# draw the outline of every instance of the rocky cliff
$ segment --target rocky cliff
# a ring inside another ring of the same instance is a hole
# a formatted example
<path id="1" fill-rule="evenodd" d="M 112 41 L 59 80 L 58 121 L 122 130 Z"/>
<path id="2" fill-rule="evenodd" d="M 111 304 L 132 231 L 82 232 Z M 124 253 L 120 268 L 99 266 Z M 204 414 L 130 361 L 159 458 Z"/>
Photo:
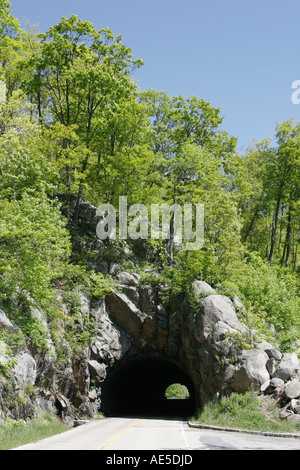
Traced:
<path id="1" fill-rule="evenodd" d="M 159 281 L 157 273 L 148 269 L 148 278 L 154 281 L 148 284 L 135 270 L 137 259 L 151 256 L 151 248 L 142 243 L 136 242 L 134 247 L 120 246 L 128 263 L 126 268 L 119 263 L 118 257 L 112 255 L 109 247 L 95 238 L 95 208 L 83 203 L 80 208 L 80 229 L 85 235 L 78 243 L 83 250 L 92 250 L 98 255 L 90 261 L 90 269 L 97 269 L 111 279 L 111 289 L 103 296 L 81 293 L 77 321 L 78 333 L 82 333 L 85 324 L 80 317 L 88 318 L 93 322 L 94 330 L 91 341 L 74 353 L 67 339 L 61 332 L 68 329 L 69 306 L 62 303 L 58 343 L 64 351 L 64 361 L 61 361 L 49 330 L 45 316 L 38 308 L 32 308 L 30 314 L 45 329 L 48 349 L 38 351 L 26 338 L 26 334 L 12 321 L 4 310 L 0 308 L 0 331 L 6 335 L 24 337 L 24 341 L 7 348 L 4 340 L 0 340 L 0 418 L 30 419 L 41 410 L 53 412 L 71 426 L 78 419 L 95 417 L 100 410 L 113 409 L 116 399 L 120 409 L 133 397 L 132 403 L 139 402 L 140 408 L 162 394 L 166 386 L 177 380 L 187 385 L 194 400 L 194 407 L 233 391 L 242 393 L 252 387 L 264 394 L 272 395 L 281 408 L 281 417 L 300 422 L 300 364 L 296 354 L 283 354 L 273 345 L 265 341 L 254 331 L 247 328 L 243 321 L 243 306 L 239 300 L 220 295 L 206 283 L 202 281 L 194 282 L 184 298 L 180 297 L 167 309 L 163 298 L 164 286 Z"/>

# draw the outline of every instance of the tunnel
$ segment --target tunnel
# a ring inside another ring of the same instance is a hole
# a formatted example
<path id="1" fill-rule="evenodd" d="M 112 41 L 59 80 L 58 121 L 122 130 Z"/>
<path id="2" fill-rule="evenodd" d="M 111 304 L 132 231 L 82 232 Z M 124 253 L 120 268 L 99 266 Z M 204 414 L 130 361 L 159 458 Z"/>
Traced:
<path id="1" fill-rule="evenodd" d="M 165 358 L 157 357 L 139 357 L 122 361 L 115 366 L 108 375 L 103 385 L 102 392 L 102 401 L 101 412 L 106 416 L 138 416 L 151 417 L 186 418 L 192 415 L 195 410 L 195 395 L 194 386 L 192 381 L 185 371 L 174 362 Z M 168 387 L 176 382 L 187 387 L 189 394 L 189 398 L 183 398 L 167 399 L 165 393 Z"/>

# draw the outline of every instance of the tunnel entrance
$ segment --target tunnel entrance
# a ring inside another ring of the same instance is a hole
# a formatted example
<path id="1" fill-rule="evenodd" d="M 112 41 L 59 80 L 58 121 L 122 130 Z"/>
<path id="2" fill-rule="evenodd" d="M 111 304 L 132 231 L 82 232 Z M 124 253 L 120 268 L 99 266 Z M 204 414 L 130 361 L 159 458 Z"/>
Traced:
<path id="1" fill-rule="evenodd" d="M 102 391 L 102 404 L 101 411 L 107 416 L 134 416 L 187 418 L 193 414 L 195 410 L 195 393 L 193 383 L 185 371 L 172 361 L 164 358 L 156 357 L 140 357 L 120 362 L 109 374 L 104 383 Z M 166 391 L 171 384 L 179 383 L 186 387 L 190 394 L 184 398 L 171 397 L 166 397 Z"/>

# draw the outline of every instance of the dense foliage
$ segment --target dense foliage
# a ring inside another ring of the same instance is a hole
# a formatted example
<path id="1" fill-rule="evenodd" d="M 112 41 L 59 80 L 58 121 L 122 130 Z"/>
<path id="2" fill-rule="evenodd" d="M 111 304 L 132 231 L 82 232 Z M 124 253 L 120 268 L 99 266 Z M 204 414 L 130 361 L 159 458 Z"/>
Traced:
<path id="1" fill-rule="evenodd" d="M 64 18 L 47 32 L 39 35 L 34 29 L 22 30 L 11 14 L 9 0 L 0 0 L 0 235 L 0 301 L 8 308 L 24 308 L 24 293 L 47 312 L 51 321 L 55 324 L 53 288 L 57 280 L 65 278 L 68 285 L 77 281 L 93 288 L 93 281 L 101 292 L 107 288 L 106 281 L 92 275 L 72 255 L 71 232 L 77 228 L 80 200 L 86 200 L 97 206 L 103 203 L 111 203 L 118 207 L 119 196 L 128 196 L 128 204 L 200 203 L 205 205 L 205 242 L 202 250 L 186 251 L 180 246 L 160 240 L 149 241 L 157 251 L 156 268 L 177 294 L 186 291 L 194 279 L 202 279 L 229 296 L 238 295 L 246 306 L 245 320 L 268 335 L 272 323 L 277 339 L 286 350 L 297 349 L 300 329 L 299 263 L 300 124 L 291 120 L 278 124 L 276 130 L 276 141 L 253 142 L 243 155 L 236 150 L 237 139 L 221 129 L 221 112 L 199 97 L 170 96 L 164 91 L 153 90 L 141 91 L 134 79 L 134 71 L 143 61 L 134 59 L 130 50 L 107 28 L 97 31 L 93 25 L 76 17 Z M 72 195 L 76 201 L 75 210 L 63 216 L 57 200 L 59 194 Z M 20 312 L 14 316 L 20 319 Z"/>

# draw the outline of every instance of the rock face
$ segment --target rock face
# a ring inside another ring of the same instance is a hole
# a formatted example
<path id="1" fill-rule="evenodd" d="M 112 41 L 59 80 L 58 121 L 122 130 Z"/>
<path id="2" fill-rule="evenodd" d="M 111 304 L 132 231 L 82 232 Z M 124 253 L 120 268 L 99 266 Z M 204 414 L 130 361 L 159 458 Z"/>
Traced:
<path id="1" fill-rule="evenodd" d="M 199 301 L 196 309 L 189 304 L 188 297 L 168 316 L 163 306 L 157 303 L 159 299 L 159 289 L 149 286 L 140 286 L 135 282 L 139 277 L 123 272 L 117 274 L 118 290 L 114 290 L 102 300 L 84 300 L 82 311 L 87 312 L 97 325 L 97 334 L 84 356 L 76 361 L 72 361 L 62 370 L 56 368 L 54 357 L 43 357 L 27 349 L 12 357 L 0 355 L 0 365 L 14 359 L 11 376 L 15 392 L 29 385 L 36 388 L 33 396 L 27 399 L 27 406 L 16 406 L 2 384 L 1 404 L 2 416 L 29 418 L 35 415 L 37 408 L 55 411 L 66 423 L 71 424 L 81 416 L 95 416 L 101 407 L 102 387 L 114 366 L 129 357 L 154 355 L 176 361 L 191 378 L 195 388 L 197 405 L 204 403 L 218 396 L 234 392 L 244 393 L 252 386 L 263 393 L 279 398 L 285 397 L 285 408 L 280 415 L 287 418 L 300 413 L 300 362 L 295 354 L 282 354 L 267 342 L 252 339 L 253 335 L 239 319 L 233 303 L 227 298 L 205 288 L 210 295 L 202 296 L 202 291 L 198 289 Z M 11 332 L 17 329 L 1 310 L 1 328 Z M 240 346 L 241 338 L 248 348 Z"/>
<path id="2" fill-rule="evenodd" d="M 252 384 L 257 388 L 267 381 L 270 377 L 266 366 L 269 358 L 265 351 L 261 350 L 251 349 L 253 350 L 245 350 L 238 356 L 232 384 L 232 388 L 237 392 L 243 393 L 250 388 Z"/>
<path id="3" fill-rule="evenodd" d="M 296 376 L 299 371 L 300 367 L 300 364 L 296 354 L 292 353 L 290 354 L 286 353 L 288 354 L 284 354 L 274 374 L 274 377 L 280 378 L 285 381 L 290 379 Z"/>
<path id="4" fill-rule="evenodd" d="M 49 334 L 47 338 L 50 354 L 42 354 L 29 346 L 21 346 L 18 351 L 8 351 L 0 347 L 0 367 L 5 369 L 9 380 L 0 377 L 0 419 L 6 417 L 27 419 L 33 417 L 40 409 L 54 412 L 69 424 L 82 417 L 94 417 L 100 409 L 104 384 L 112 372 L 121 364 L 129 358 L 153 357 L 168 360 L 182 369 L 193 382 L 197 406 L 217 397 L 234 392 L 244 393 L 251 387 L 284 402 L 282 416 L 291 419 L 300 416 L 300 362 L 295 354 L 282 354 L 272 345 L 260 339 L 243 324 L 239 312 L 243 306 L 237 298 L 232 302 L 228 297 L 220 295 L 205 282 L 196 280 L 191 287 L 193 303 L 189 295 L 179 301 L 167 313 L 161 298 L 161 286 L 158 282 L 153 285 L 141 283 L 141 277 L 136 273 L 127 271 L 119 264 L 101 260 L 102 270 L 111 275 L 116 287 L 103 299 L 82 297 L 81 313 L 89 316 L 95 322 L 96 332 L 91 343 L 76 358 L 72 357 L 70 345 L 64 340 L 61 346 L 67 357 L 63 367 L 58 365 L 57 356 Z M 8 334 L 21 332 L 7 317 L 4 311 L 0 309 L 0 329 Z M 89 205 L 86 212 L 81 207 L 80 218 L 89 230 L 95 230 L 94 212 Z M 35 315 L 47 329 L 42 313 L 35 311 Z M 23 392 L 23 401 L 14 399 Z M 102 243 L 99 250 L 103 252 Z"/>

